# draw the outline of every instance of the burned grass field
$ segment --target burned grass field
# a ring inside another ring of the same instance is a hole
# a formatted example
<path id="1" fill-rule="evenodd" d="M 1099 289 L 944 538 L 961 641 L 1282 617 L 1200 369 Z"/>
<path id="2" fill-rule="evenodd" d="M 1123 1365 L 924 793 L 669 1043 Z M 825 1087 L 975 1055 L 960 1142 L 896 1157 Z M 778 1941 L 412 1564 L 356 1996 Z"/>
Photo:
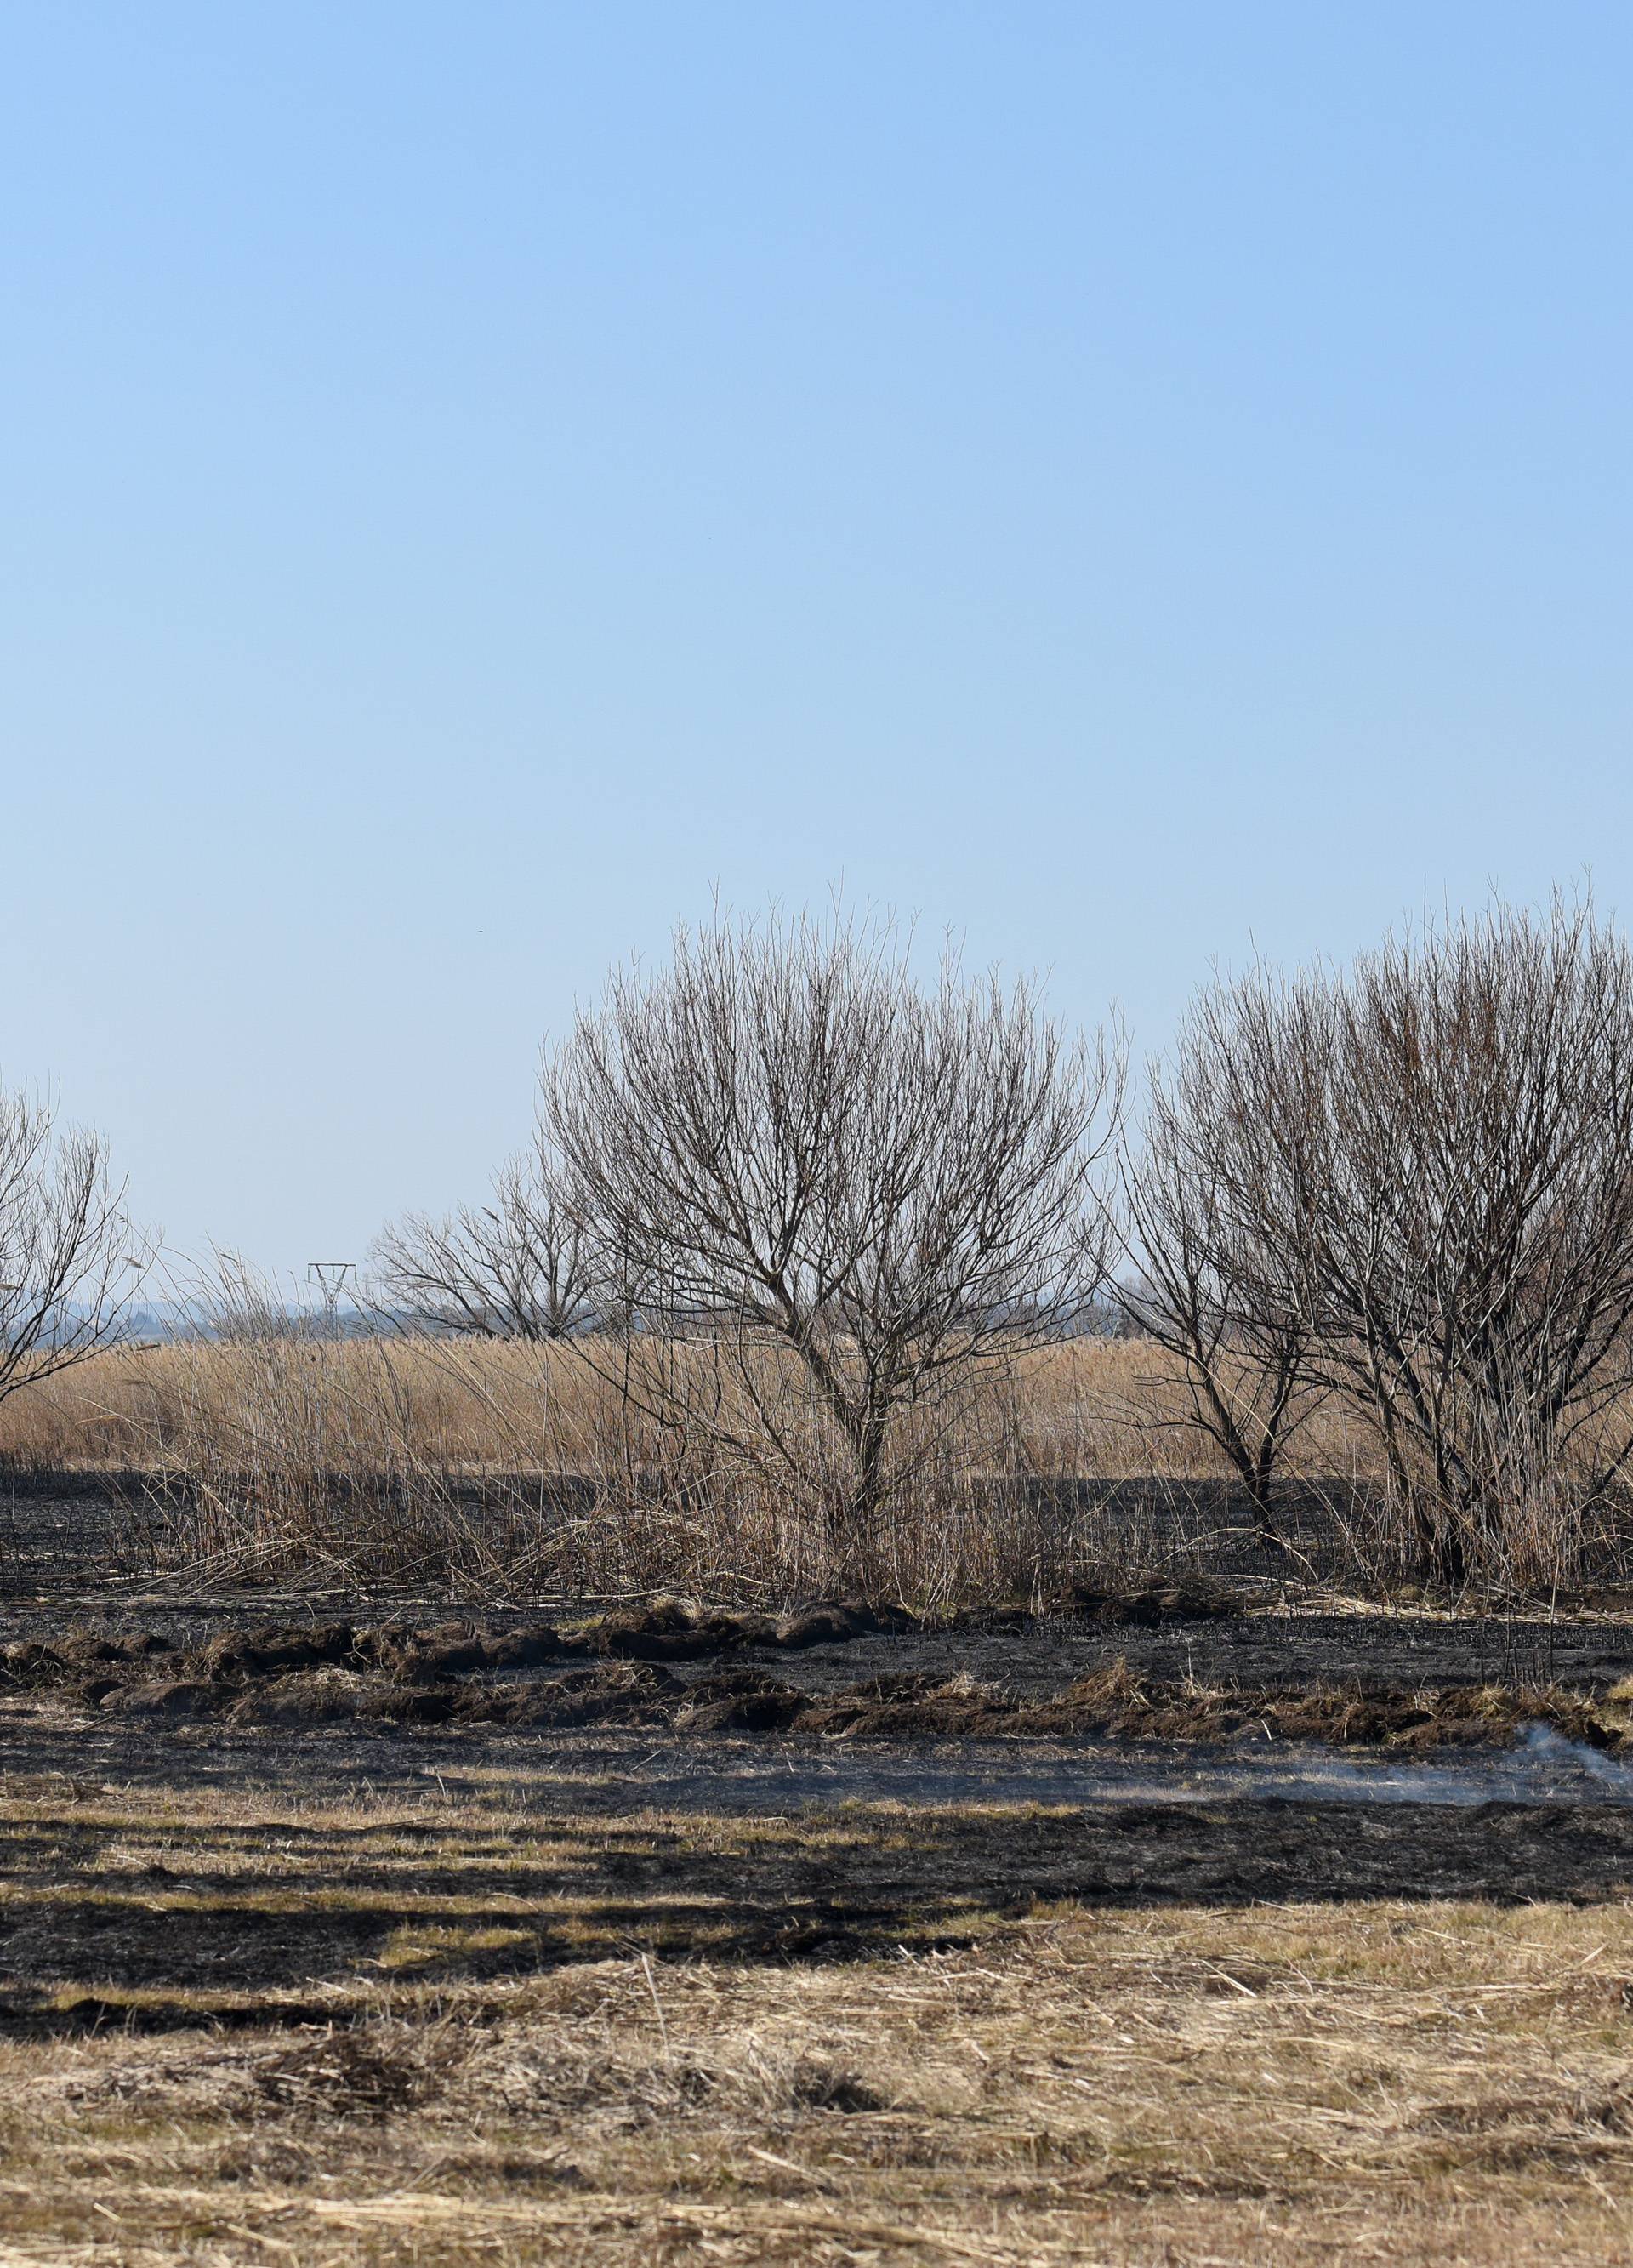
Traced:
<path id="1" fill-rule="evenodd" d="M 1359 1614 L 1181 1582 L 1079 1599 L 1071 1614 L 934 1624 L 835 1600 L 776 1617 L 662 1601 L 600 1614 L 372 1612 L 357 1601 L 180 1600 L 169 1593 L 12 1602 L 0 1711 L 0 2216 L 7 2257 L 33 2261 L 996 2262 L 1612 2261 L 1633 2257 L 1633 1762 L 1624 1765 L 1633 1627 L 1607 1612 L 1564 1621 Z"/>

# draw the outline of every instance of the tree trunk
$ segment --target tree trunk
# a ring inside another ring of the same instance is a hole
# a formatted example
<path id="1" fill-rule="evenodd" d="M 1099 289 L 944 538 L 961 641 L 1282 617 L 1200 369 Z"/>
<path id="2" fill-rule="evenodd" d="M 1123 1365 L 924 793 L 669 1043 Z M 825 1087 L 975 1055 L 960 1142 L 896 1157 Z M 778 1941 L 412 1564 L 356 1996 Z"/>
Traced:
<path id="1" fill-rule="evenodd" d="M 1254 1507 L 1261 1543 L 1285 1550 L 1285 1543 L 1271 1509 L 1276 1444 L 1268 1437 L 1257 1458 L 1250 1462 L 1246 1476 L 1249 1495 Z"/>

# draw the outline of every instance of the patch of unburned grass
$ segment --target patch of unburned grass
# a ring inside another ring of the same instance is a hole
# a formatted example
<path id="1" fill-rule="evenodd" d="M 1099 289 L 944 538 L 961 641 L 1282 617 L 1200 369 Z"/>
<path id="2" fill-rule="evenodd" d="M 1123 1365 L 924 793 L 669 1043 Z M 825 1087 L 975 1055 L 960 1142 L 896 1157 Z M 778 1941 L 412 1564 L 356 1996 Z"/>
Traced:
<path id="1" fill-rule="evenodd" d="M 343 2009 L 343 2020 L 0 2043 L 0 2211 L 18 2260 L 548 2262 L 995 2263 L 1383 2261 L 1558 2268 L 1631 2257 L 1633 1916 L 1625 1910 L 1465 1904 L 1107 1914 L 1065 1905 L 962 1952 L 810 1967 L 606 1961 L 530 1977 L 405 1992 L 387 1980 Z"/>
<path id="2" fill-rule="evenodd" d="M 403 1926 L 394 1930 L 376 1960 L 381 1970 L 398 1973 L 465 1965 L 490 1954 L 512 1954 L 536 1948 L 539 1940 L 532 1932 L 513 1927 L 490 1926 L 472 1928 Z"/>

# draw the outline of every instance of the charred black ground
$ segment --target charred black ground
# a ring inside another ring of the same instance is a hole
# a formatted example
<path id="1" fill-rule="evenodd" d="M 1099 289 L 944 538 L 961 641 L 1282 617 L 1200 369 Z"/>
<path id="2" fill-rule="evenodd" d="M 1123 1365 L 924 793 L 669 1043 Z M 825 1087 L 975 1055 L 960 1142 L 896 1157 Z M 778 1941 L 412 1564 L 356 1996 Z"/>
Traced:
<path id="1" fill-rule="evenodd" d="M 342 1723 L 570 1728 L 603 1725 L 705 1735 L 759 1735 L 824 1742 L 1134 1738 L 1188 1742 L 1285 1739 L 1412 1748 L 1506 1742 L 1530 1722 L 1616 1753 L 1633 1738 L 1633 1646 L 1617 1622 L 1503 1622 L 1246 1610 L 1217 1592 L 1174 1585 L 1080 1602 L 1077 1614 L 937 1628 L 919 1626 L 906 1609 L 824 1601 L 778 1618 L 668 1600 L 591 1617 L 458 1617 L 423 1623 L 334 1619 L 314 1609 L 299 1619 L 220 1624 L 196 1609 L 153 1612 L 151 1601 L 67 1624 L 40 1607 L 12 1616 L 18 1634 L 0 1650 L 0 1690 L 55 1698 L 96 1717 L 204 1719 L 285 1730 Z"/>
<path id="2" fill-rule="evenodd" d="M 1053 1907 L 1169 1907 L 1377 1899 L 1601 1902 L 1633 1896 L 1633 1620 L 1619 1599 L 1572 1613 L 1475 1613 L 1422 1603 L 1376 1611 L 1256 1576 L 1166 1578 L 939 1624 L 879 1602 L 819 1599 L 773 1616 L 696 1600 L 648 1599 L 593 1611 L 321 1589 L 221 1593 L 142 1576 L 99 1582 L 79 1549 L 14 1570 L 0 1657 L 0 2024 L 12 2029 L 335 2020 L 389 1978 L 509 1979 L 607 1957 L 796 1963 L 883 1957 L 894 1948 L 967 1948 Z M 1545 1802 L 1508 1793 L 1500 1759 L 1522 1756 L 1540 1728 L 1607 1773 L 1601 1787 L 1578 1762 Z M 1416 1770 L 1425 1777 L 1335 1794 L 1320 1785 L 1322 1756 Z M 1234 1759 L 1304 1758 L 1295 1794 L 1218 1777 Z"/>

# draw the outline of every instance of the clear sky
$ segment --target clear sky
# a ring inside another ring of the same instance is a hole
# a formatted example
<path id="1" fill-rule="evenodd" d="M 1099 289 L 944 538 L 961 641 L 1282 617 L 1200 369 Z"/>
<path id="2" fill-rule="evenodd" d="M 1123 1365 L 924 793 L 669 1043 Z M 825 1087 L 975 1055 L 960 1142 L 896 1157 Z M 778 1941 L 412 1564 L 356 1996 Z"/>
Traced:
<path id="1" fill-rule="evenodd" d="M 972 958 L 1048 970 L 1057 1006 L 1092 1020 L 1115 998 L 1149 1049 L 1213 959 L 1349 952 L 1409 908 L 1592 876 L 1601 902 L 1631 911 L 1633 13 L 1619 4 L 880 0 L 174 4 L 169 0 L 15 0 L 0 22 L 0 813 L 9 955 L 0 1064 L 106 1129 L 142 1211 L 186 1252 L 216 1241 L 278 1269 L 360 1254 L 387 1213 L 471 1196 L 526 1128 L 537 1046 L 616 959 L 710 903 L 822 901 L 830 884 L 964 932 Z"/>

